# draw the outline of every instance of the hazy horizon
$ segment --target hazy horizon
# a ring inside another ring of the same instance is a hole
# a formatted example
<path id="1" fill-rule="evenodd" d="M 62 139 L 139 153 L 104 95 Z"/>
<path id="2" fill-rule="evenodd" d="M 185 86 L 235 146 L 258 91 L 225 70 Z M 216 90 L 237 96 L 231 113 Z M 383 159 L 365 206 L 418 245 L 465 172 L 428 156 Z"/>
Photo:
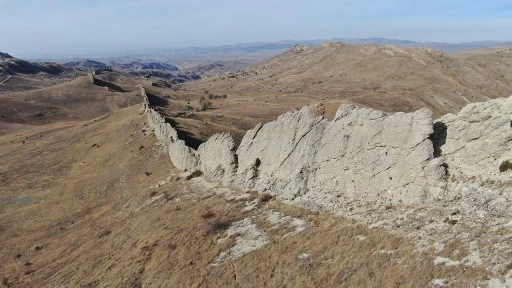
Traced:
<path id="1" fill-rule="evenodd" d="M 0 0 L 0 22 L 4 35 L 0 50 L 18 57 L 39 57 L 45 55 L 94 55 L 132 53 L 137 51 L 230 45 L 240 43 L 273 42 L 284 40 L 306 40 L 340 38 L 370 38 L 374 37 L 427 42 L 455 43 L 481 41 L 511 42 L 512 21 L 509 17 L 512 13 L 512 4 L 507 1 L 495 1 L 482 5 L 481 1 L 437 0 L 421 3 L 405 0 L 376 0 L 363 2 L 352 0 L 335 1 L 331 0 L 317 2 L 313 4 L 308 1 L 274 1 L 266 0 L 244 3 L 232 0 L 188 0 L 154 0 L 144 1 L 128 0 L 121 3 L 110 0 L 96 0 L 87 2 L 50 0 L 43 3 L 34 0 L 24 1 Z"/>

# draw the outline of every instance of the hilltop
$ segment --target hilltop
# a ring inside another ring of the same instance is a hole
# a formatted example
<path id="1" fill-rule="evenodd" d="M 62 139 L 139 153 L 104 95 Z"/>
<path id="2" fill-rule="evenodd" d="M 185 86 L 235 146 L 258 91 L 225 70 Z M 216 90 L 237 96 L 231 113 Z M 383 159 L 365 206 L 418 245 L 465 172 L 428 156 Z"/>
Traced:
<path id="1" fill-rule="evenodd" d="M 0 93 L 5 92 L 25 91 L 44 88 L 64 83 L 84 74 L 83 72 L 68 68 L 56 63 L 50 62 L 32 62 L 16 58 L 6 53 L 0 53 Z"/>
<path id="2" fill-rule="evenodd" d="M 15 58 L 7 53 L 0 52 L 0 75 L 30 74 L 45 73 L 55 75 L 62 74 L 65 70 L 65 68 L 55 63 L 43 62 L 39 63 L 27 61 Z"/>
<path id="3" fill-rule="evenodd" d="M 290 108 L 320 102 L 328 104 L 352 103 L 391 112 L 400 111 L 411 111 L 427 106 L 438 116 L 458 110 L 468 103 L 487 100 L 512 94 L 512 88 L 509 84 L 512 80 L 512 48 L 501 48 L 499 53 L 484 53 L 486 61 L 481 61 L 473 54 L 449 55 L 441 51 L 425 48 L 402 48 L 394 46 L 364 45 L 352 45 L 340 43 L 328 43 L 320 47 L 297 46 L 260 64 L 226 76 L 213 77 L 184 85 L 184 90 L 198 93 L 205 91 L 215 94 L 227 94 L 245 101 L 247 110 L 257 109 L 251 103 L 260 106 L 264 103 Z"/>
<path id="4" fill-rule="evenodd" d="M 113 66 L 121 69 L 136 70 L 164 70 L 173 71 L 175 72 L 180 70 L 177 66 L 165 63 L 158 61 L 133 61 L 129 63 L 123 63 L 113 62 L 112 64 Z"/>
<path id="5" fill-rule="evenodd" d="M 110 68 L 107 64 L 97 61 L 86 59 L 85 60 L 75 61 L 64 63 L 63 66 L 72 68 L 83 69 L 108 69 Z"/>
<path id="6" fill-rule="evenodd" d="M 137 96 L 136 81 L 127 74 L 112 72 L 105 75 L 97 76 L 94 84 L 90 83 L 89 78 L 85 76 L 66 82 L 49 87 L 27 91 L 4 94 L 0 94 L 0 123 L 36 124 L 51 123 L 57 121 L 84 120 L 100 116 L 121 108 L 133 105 L 139 101 L 139 96 Z"/>

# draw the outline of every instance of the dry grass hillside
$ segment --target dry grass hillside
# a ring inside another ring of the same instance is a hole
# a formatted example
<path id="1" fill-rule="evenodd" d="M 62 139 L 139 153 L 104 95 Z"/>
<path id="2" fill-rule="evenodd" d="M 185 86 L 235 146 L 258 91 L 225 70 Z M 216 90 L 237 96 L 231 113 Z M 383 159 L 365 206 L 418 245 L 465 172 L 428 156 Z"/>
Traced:
<path id="1" fill-rule="evenodd" d="M 449 55 L 440 51 L 423 48 L 402 48 L 391 46 L 334 44 L 317 47 L 298 46 L 269 60 L 237 73 L 207 78 L 171 87 L 151 87 L 151 83 L 144 84 L 152 96 L 150 101 L 176 125 L 184 138 L 190 139 L 189 145 L 196 146 L 213 134 L 222 131 L 229 131 L 238 137 L 258 123 L 271 121 L 289 110 L 311 104 L 324 103 L 327 117 L 332 117 L 341 103 L 346 103 L 367 106 L 390 112 L 416 110 L 423 107 L 431 108 L 436 118 L 444 114 L 457 111 L 468 103 L 483 101 L 498 97 L 508 97 L 512 92 L 512 48 L 502 48 L 479 50 L 456 55 Z M 205 109 L 201 109 L 201 97 L 210 105 Z"/>
<path id="2" fill-rule="evenodd" d="M 68 81 L 75 78 L 80 75 L 84 75 L 85 72 L 74 69 L 68 69 L 58 64 L 54 63 L 44 62 L 40 63 L 36 62 L 31 62 L 15 58 L 8 54 L 0 52 L 0 93 L 5 92 L 24 91 L 38 89 L 55 85 Z"/>
<path id="3" fill-rule="evenodd" d="M 282 108 L 287 108 L 320 102 L 336 107 L 341 103 L 353 103 L 388 111 L 409 111 L 428 106 L 437 116 L 456 111 L 470 102 L 484 101 L 491 98 L 509 96 L 512 92 L 512 48 L 506 48 L 469 52 L 458 55 L 449 55 L 438 50 L 419 48 L 403 48 L 392 46 L 364 45 L 351 45 L 334 43 L 316 47 L 298 46 L 269 60 L 240 72 L 224 76 L 214 77 L 186 84 L 184 93 L 199 93 L 224 94 L 242 104 L 235 107 L 226 104 L 219 108 L 218 112 L 250 114 L 260 110 L 271 109 L 280 114 Z"/>
<path id="4" fill-rule="evenodd" d="M 46 88 L 27 91 L 0 94 L 0 121 L 5 123 L 34 124 L 50 123 L 57 121 L 82 120 L 94 118 L 115 110 L 132 105 L 140 101 L 136 78 L 122 73 L 113 72 L 96 76 L 98 80 L 94 85 L 90 83 L 86 75 L 73 80 Z"/>
<path id="5" fill-rule="evenodd" d="M 477 284 L 489 275 L 482 267 L 434 265 L 435 253 L 430 250 L 416 250 L 413 244 L 397 235 L 326 214 L 314 214 L 282 204 L 264 195 L 251 194 L 220 187 L 200 177 L 189 180 L 179 176 L 146 124 L 145 116 L 138 114 L 138 104 L 86 122 L 61 122 L 23 128 L 0 137 L 0 260 L 0 287 L 395 287 L 426 287 L 438 283 L 452 283 L 452 287 L 466 287 Z M 459 253 L 463 246 L 456 244 L 449 253 Z"/>

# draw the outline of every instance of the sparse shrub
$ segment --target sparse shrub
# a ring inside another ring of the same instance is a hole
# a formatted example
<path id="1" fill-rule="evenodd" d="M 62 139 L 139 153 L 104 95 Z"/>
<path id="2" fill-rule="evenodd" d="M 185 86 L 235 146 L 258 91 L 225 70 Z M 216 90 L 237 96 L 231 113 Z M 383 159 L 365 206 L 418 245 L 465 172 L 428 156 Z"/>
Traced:
<path id="1" fill-rule="evenodd" d="M 146 176 L 150 176 L 152 173 L 147 171 L 145 173 Z"/>
<path id="2" fill-rule="evenodd" d="M 211 108 L 213 104 L 209 101 L 207 100 L 203 97 L 201 97 L 201 99 L 199 101 L 199 110 L 201 111 L 205 111 Z"/>
<path id="3" fill-rule="evenodd" d="M 149 195 L 150 198 L 155 197 L 153 196 L 157 196 L 155 195 L 159 192 L 155 191 L 151 191 Z"/>
<path id="4" fill-rule="evenodd" d="M 33 114 L 35 117 L 43 118 L 42 117 L 46 116 L 46 113 L 41 111 L 39 111 Z"/>
<path id="5" fill-rule="evenodd" d="M 216 215 L 213 212 L 209 211 L 201 215 L 201 218 L 204 219 L 208 219 L 213 217 Z"/>
<path id="6" fill-rule="evenodd" d="M 209 94 L 208 97 L 208 99 L 213 99 L 216 97 L 212 94 Z"/>
<path id="7" fill-rule="evenodd" d="M 508 161 L 510 160 L 506 160 L 504 161 L 500 164 L 499 169 L 500 172 L 504 172 L 510 170 L 512 170 L 512 162 Z"/>
<path id="8" fill-rule="evenodd" d="M 258 199 L 263 203 L 268 202 L 273 199 L 273 196 L 267 193 L 263 193 L 258 195 Z"/>
<path id="9" fill-rule="evenodd" d="M 222 232 L 228 229 L 231 225 L 231 221 L 228 221 L 217 218 L 213 218 L 215 219 L 208 220 L 206 231 L 206 234 L 216 234 L 220 232 Z"/>
<path id="10" fill-rule="evenodd" d="M 203 93 L 206 94 L 204 95 L 209 94 L 209 90 L 204 90 Z"/>
<path id="11" fill-rule="evenodd" d="M 107 236 L 111 234 L 113 232 L 110 230 L 105 230 L 103 231 L 98 234 L 98 238 L 102 238 Z"/>
<path id="12" fill-rule="evenodd" d="M 445 218 L 444 222 L 448 224 L 453 225 L 457 224 L 458 220 L 454 219 Z"/>

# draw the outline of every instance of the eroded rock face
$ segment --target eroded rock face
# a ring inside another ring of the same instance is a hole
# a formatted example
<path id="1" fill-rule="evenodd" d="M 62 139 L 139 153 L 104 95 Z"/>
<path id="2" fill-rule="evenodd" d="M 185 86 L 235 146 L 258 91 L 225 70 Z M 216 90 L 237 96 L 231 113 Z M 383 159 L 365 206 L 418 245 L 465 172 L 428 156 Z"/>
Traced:
<path id="1" fill-rule="evenodd" d="M 441 158 L 447 167 L 449 175 L 453 180 L 462 180 L 472 178 L 476 178 L 481 181 L 505 181 L 512 182 L 512 170 L 500 172 L 499 166 L 506 161 L 512 161 L 512 96 L 505 99 L 496 99 L 485 102 L 469 104 L 457 114 L 448 114 L 435 121 L 435 133 L 433 139 L 437 155 Z"/>
<path id="2" fill-rule="evenodd" d="M 206 142 L 200 145 L 197 151 L 187 146 L 183 140 L 178 139 L 178 133 L 159 113 L 151 109 L 144 90 L 143 97 L 143 107 L 148 117 L 148 124 L 154 128 L 156 137 L 168 146 L 170 159 L 178 169 L 190 171 L 200 171 L 211 178 L 248 190 L 265 191 L 288 203 L 296 204 L 312 210 L 324 209 L 334 212 L 351 202 L 416 204 L 437 201 L 455 201 L 463 197 L 467 198 L 463 204 L 468 206 L 481 205 L 480 196 L 484 194 L 493 199 L 493 204 L 506 214 L 511 213 L 507 194 L 500 185 L 510 183 L 512 171 L 499 172 L 499 166 L 504 160 L 512 160 L 512 98 L 491 100 L 487 102 L 470 104 L 456 115 L 449 114 L 433 123 L 432 114 L 427 108 L 411 113 L 397 113 L 389 115 L 381 111 L 347 105 L 340 106 L 333 121 L 324 120 L 322 105 L 310 106 L 281 115 L 277 120 L 258 126 L 246 132 L 237 150 L 230 134 L 215 134 Z M 456 182 L 450 179 L 461 178 Z M 494 184 L 487 186 L 489 180 Z"/>
<path id="3" fill-rule="evenodd" d="M 276 120 L 263 125 L 259 125 L 246 133 L 237 151 L 238 159 L 238 168 L 235 183 L 242 188 L 263 191 L 267 190 L 283 199 L 291 199 L 305 192 L 307 177 L 306 173 L 309 165 L 314 156 L 315 142 L 319 141 L 327 122 L 323 118 L 323 112 L 319 116 L 317 112 L 320 107 L 308 106 L 299 111 L 289 112 L 281 116 Z"/>
<path id="4" fill-rule="evenodd" d="M 308 194 L 315 193 L 321 192 L 324 205 L 337 201 L 355 201 L 359 200 L 398 203 L 421 203 L 431 198 L 432 183 L 441 179 L 444 173 L 439 161 L 433 158 L 433 147 L 429 137 L 432 132 L 432 113 L 427 109 L 422 109 L 412 113 L 396 113 L 389 116 L 380 111 L 367 108 L 357 108 L 351 105 L 343 105 L 338 110 L 334 121 L 328 124 L 321 139 L 318 143 L 317 151 L 309 169 Z M 308 198 L 315 198 L 313 194 Z"/>
<path id="5" fill-rule="evenodd" d="M 90 84 L 95 84 L 95 78 L 93 74 L 91 73 L 89 73 L 88 76 Z"/>
<path id="6" fill-rule="evenodd" d="M 183 170 L 194 172 L 194 171 L 199 170 L 200 166 L 199 158 L 196 151 L 186 145 L 185 141 L 179 140 L 171 139 L 169 146 L 169 155 L 172 162 L 178 169 Z"/>
<path id="7" fill-rule="evenodd" d="M 383 112 L 368 108 L 360 108 L 350 105 L 344 105 L 339 108 L 334 121 L 328 121 L 314 112 L 319 110 L 312 106 L 306 107 L 297 112 L 290 112 L 280 117 L 275 121 L 254 128 L 247 133 L 237 151 L 239 162 L 236 184 L 243 188 L 270 192 L 282 200 L 300 203 L 315 203 L 322 207 L 335 207 L 347 201 L 358 200 L 399 203 L 420 203 L 432 198 L 438 189 L 431 183 L 443 179 L 444 171 L 441 162 L 433 157 L 433 145 L 429 138 L 433 131 L 432 124 L 432 113 L 427 109 L 422 109 L 412 113 L 398 113 L 388 116 Z"/>
<path id="8" fill-rule="evenodd" d="M 230 134 L 223 133 L 221 134 L 215 134 L 198 148 L 198 153 L 200 161 L 200 170 L 206 175 L 212 178 L 220 180 L 230 184 L 236 172 L 238 163 L 235 152 L 235 143 Z"/>

